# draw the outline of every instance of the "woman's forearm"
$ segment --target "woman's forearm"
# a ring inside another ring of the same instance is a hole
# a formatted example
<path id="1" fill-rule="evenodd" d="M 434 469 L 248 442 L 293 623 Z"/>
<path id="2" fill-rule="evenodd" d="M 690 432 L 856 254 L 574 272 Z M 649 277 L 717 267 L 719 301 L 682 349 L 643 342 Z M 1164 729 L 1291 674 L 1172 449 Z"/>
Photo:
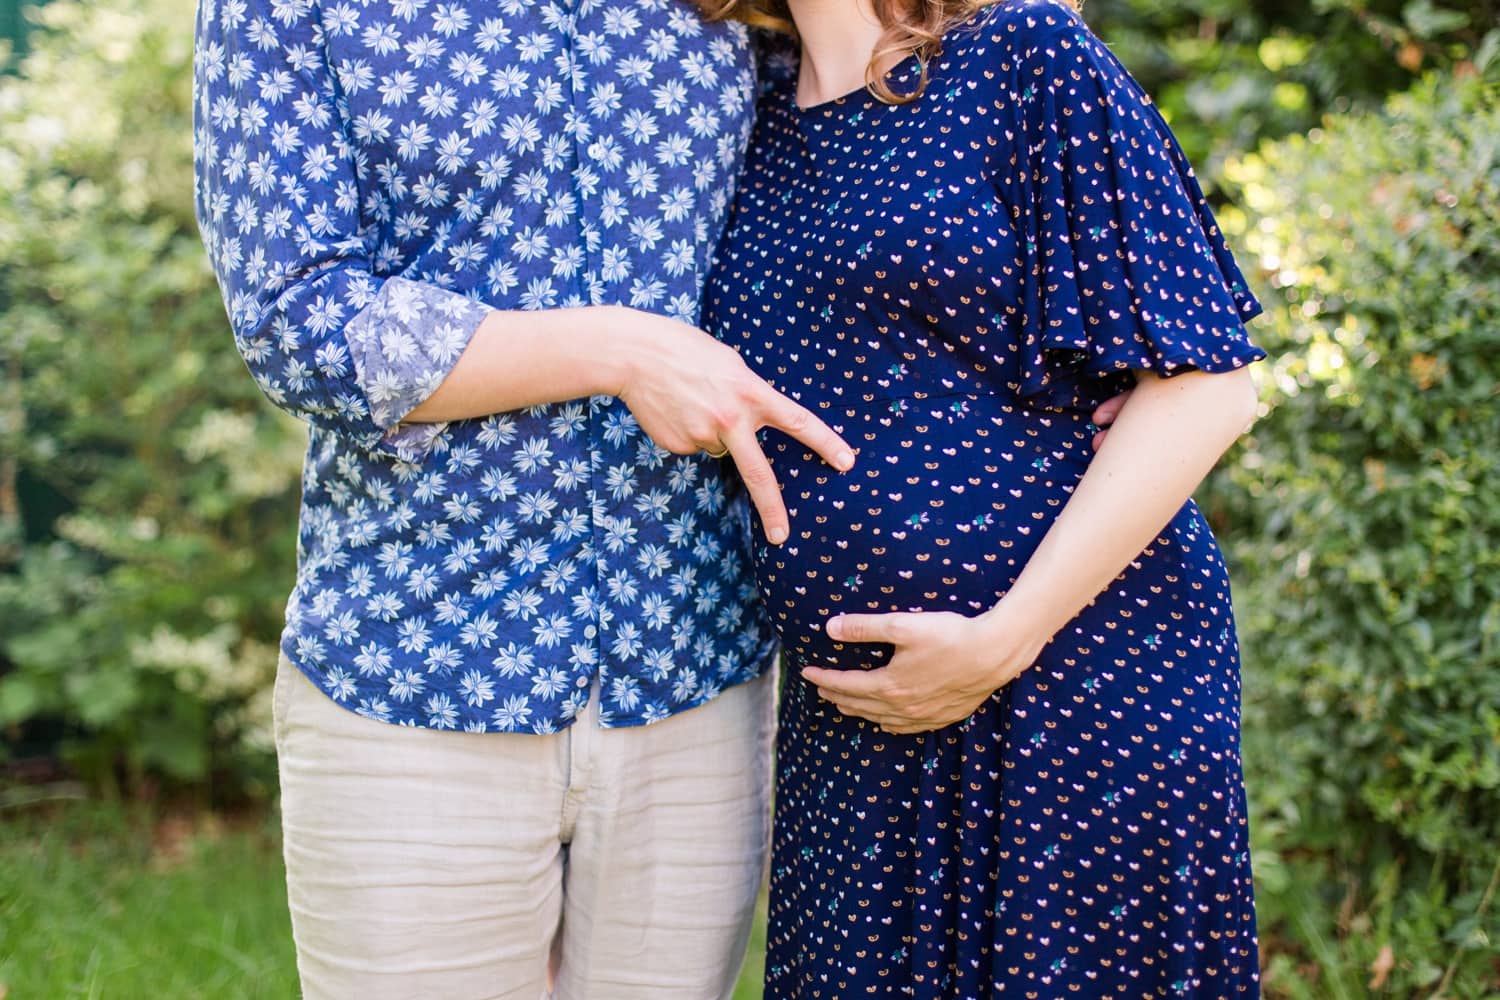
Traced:
<path id="1" fill-rule="evenodd" d="M 1241 435 L 1254 415 L 1255 393 L 1246 370 L 1223 374 L 1188 373 L 1168 379 L 1145 375 L 1110 429 L 1109 434 L 1065 506 L 1006 597 L 985 616 L 1003 624 L 1005 635 L 1029 634 L 1043 645 L 1109 585 L 1159 534 L 1230 445 Z"/>

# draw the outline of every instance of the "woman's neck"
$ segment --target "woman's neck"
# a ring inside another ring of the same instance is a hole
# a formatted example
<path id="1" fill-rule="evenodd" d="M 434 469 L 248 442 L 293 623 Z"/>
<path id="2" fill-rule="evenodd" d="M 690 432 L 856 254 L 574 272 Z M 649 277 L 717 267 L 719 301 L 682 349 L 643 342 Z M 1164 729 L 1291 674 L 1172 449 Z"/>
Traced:
<path id="1" fill-rule="evenodd" d="M 789 0 L 788 5 L 801 40 L 801 64 L 796 97 L 798 106 L 810 107 L 856 91 L 865 85 L 868 65 L 883 30 L 869 0 Z M 883 73 L 902 58 L 902 53 L 893 53 L 877 68 Z"/>

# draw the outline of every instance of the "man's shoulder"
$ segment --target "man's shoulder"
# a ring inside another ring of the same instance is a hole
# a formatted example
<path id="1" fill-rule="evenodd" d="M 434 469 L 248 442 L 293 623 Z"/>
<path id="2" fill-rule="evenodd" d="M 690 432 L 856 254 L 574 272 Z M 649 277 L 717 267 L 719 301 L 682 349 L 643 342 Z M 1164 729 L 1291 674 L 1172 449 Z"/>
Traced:
<path id="1" fill-rule="evenodd" d="M 751 43 L 755 53 L 758 76 L 764 89 L 794 81 L 798 73 L 799 59 L 799 44 L 794 37 L 786 33 L 757 28 L 750 31 Z"/>

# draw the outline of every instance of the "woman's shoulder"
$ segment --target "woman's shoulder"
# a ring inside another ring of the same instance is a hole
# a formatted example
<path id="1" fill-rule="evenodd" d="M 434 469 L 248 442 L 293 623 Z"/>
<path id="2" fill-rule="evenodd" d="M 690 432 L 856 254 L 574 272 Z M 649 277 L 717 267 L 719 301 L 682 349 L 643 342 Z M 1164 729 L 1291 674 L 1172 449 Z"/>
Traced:
<path id="1" fill-rule="evenodd" d="M 1000 0 L 982 8 L 975 20 L 976 25 L 989 34 L 992 41 L 1024 46 L 1053 41 L 1062 38 L 1090 34 L 1078 6 L 1066 0 Z"/>
<path id="2" fill-rule="evenodd" d="M 998 60 L 1012 64 L 1033 60 L 1041 53 L 1051 53 L 1060 48 L 1066 49 L 1100 44 L 1074 5 L 1066 0 L 1002 0 L 982 8 L 971 18 L 955 27 L 944 40 L 944 54 L 962 58 L 982 52 L 988 61 Z"/>
<path id="3" fill-rule="evenodd" d="M 1166 129 L 1144 108 L 1153 102 L 1105 43 L 1090 29 L 1077 8 L 1066 0 L 1002 0 L 981 9 L 976 16 L 956 27 L 944 41 L 944 59 L 953 74 L 972 78 L 979 73 L 990 87 L 976 81 L 978 92 L 994 97 L 998 104 L 1016 108 L 1035 124 L 1045 124 L 1044 110 L 1068 106 L 1093 114 L 1102 105 L 1119 105 L 1139 118 L 1152 119 L 1152 128 Z"/>

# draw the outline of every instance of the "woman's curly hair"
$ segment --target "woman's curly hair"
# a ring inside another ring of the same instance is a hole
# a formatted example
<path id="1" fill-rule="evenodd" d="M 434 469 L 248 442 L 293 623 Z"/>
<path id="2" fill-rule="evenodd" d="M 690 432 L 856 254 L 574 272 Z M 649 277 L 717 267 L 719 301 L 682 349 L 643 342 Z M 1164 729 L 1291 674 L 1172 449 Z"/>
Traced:
<path id="1" fill-rule="evenodd" d="M 908 103 L 921 95 L 927 83 L 929 62 L 940 54 L 943 35 L 952 27 L 969 18 L 981 9 L 1005 0 L 870 0 L 884 31 L 866 67 L 866 86 L 877 99 L 890 104 Z M 697 0 L 698 5 L 710 20 L 738 20 L 754 26 L 796 35 L 787 0 Z M 879 69 L 880 62 L 894 53 L 916 54 L 920 64 L 920 75 L 913 90 L 903 93 L 894 92 Z M 1081 0 L 1070 0 L 1076 8 L 1081 6 Z"/>

